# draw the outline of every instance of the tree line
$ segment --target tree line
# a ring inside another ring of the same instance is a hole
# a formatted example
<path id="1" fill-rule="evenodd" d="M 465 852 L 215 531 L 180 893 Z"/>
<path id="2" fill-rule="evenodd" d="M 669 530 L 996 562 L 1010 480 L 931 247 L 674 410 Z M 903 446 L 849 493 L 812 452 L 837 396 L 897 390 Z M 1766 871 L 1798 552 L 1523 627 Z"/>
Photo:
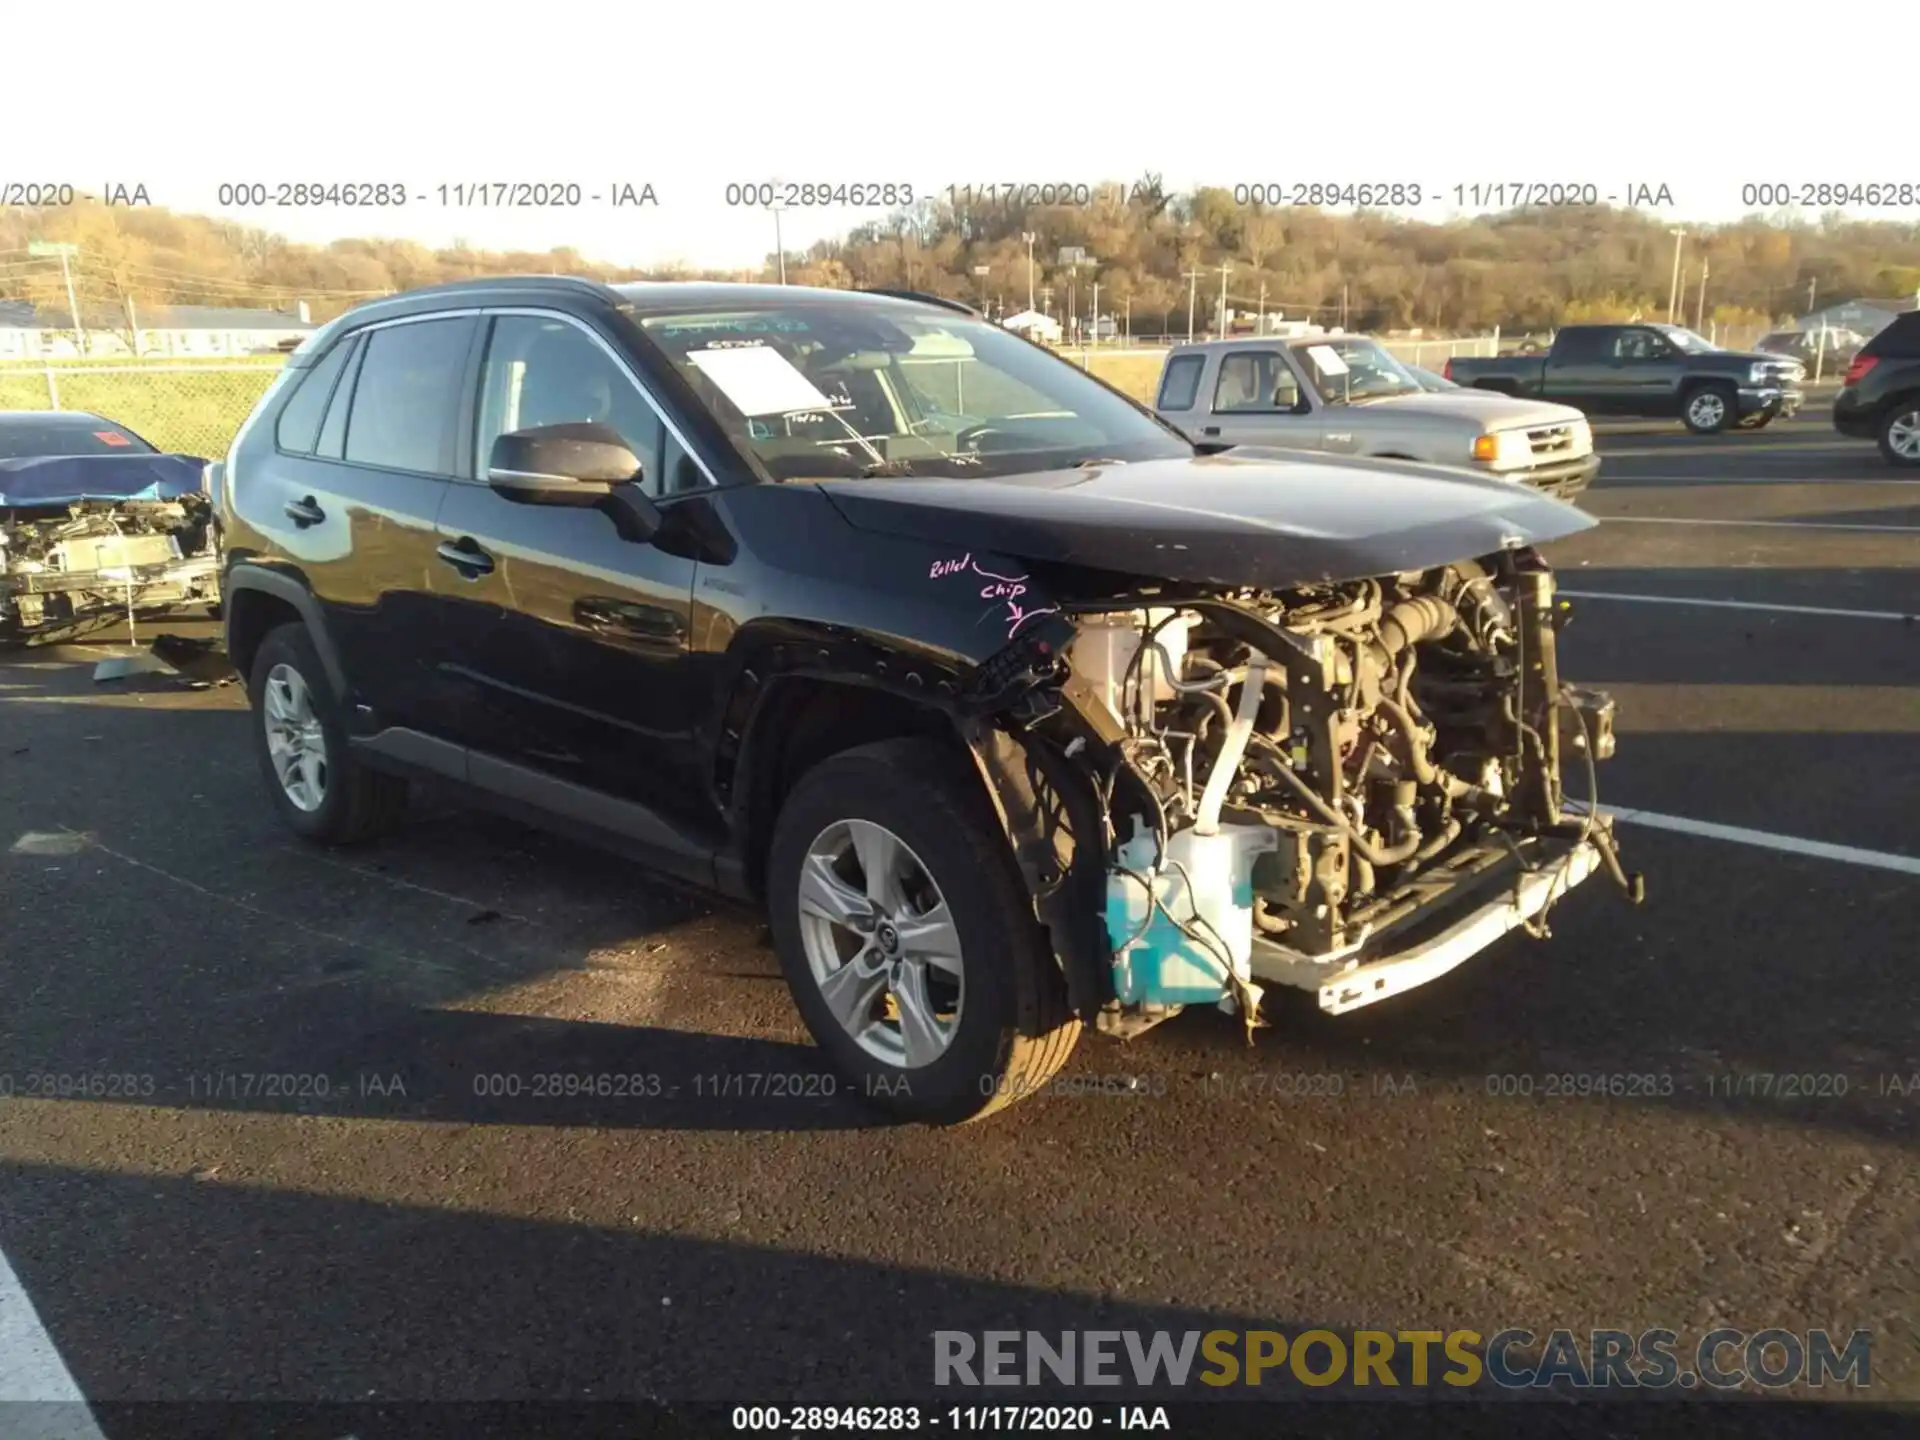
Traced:
<path id="1" fill-rule="evenodd" d="M 1027 308 L 1029 293 L 1057 316 L 1089 314 L 1096 283 L 1101 314 L 1130 317 L 1133 334 L 1184 332 L 1191 306 L 1199 327 L 1208 328 L 1224 293 L 1227 306 L 1373 330 L 1457 333 L 1540 331 L 1568 321 L 1664 317 L 1673 288 L 1674 223 L 1658 214 L 1600 206 L 1526 209 L 1425 223 L 1378 211 L 1343 212 L 1237 204 L 1224 188 L 1169 192 L 1154 174 L 1094 190 L 1089 203 L 1069 205 L 966 204 L 936 197 L 785 256 L 790 284 L 925 290 L 1007 313 Z M 746 270 L 610 266 L 569 248 L 535 252 L 430 247 L 405 239 L 365 237 L 308 246 L 256 226 L 153 207 L 106 207 L 86 202 L 55 210 L 0 210 L 0 298 L 26 300 L 57 314 L 69 305 L 60 261 L 27 253 L 30 241 L 70 242 L 75 299 L 90 310 L 191 303 L 285 308 L 302 299 L 320 321 L 374 295 L 472 277 L 518 273 L 573 273 L 605 279 L 775 279 L 781 256 Z M 1713 226 L 1689 225 L 1681 243 L 1682 315 L 1727 325 L 1777 324 L 1829 300 L 1910 296 L 1920 290 L 1920 224 L 1826 217 L 1795 220 L 1776 213 Z"/>

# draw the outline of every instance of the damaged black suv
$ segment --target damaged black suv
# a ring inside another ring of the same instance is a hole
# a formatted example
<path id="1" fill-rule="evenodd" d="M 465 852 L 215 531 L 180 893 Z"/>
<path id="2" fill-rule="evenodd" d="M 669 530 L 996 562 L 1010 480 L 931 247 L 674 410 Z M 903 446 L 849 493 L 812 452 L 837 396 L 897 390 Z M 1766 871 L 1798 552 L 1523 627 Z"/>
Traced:
<path id="1" fill-rule="evenodd" d="M 229 652 L 252 688 L 255 742 L 273 805 L 296 832 L 322 844 L 363 840 L 396 818 L 413 778 L 452 780 L 475 799 L 631 853 L 672 874 L 764 906 L 800 1011 L 835 1067 L 864 1093 L 922 1120 L 967 1120 L 1042 1087 L 1087 1027 L 1126 1037 L 1196 1003 L 1255 1023 L 1264 982 L 1307 988 L 1336 1013 L 1398 993 L 1460 963 L 1603 866 L 1626 886 L 1605 820 L 1562 796 L 1563 756 L 1589 768 L 1613 748 L 1611 701 L 1559 681 L 1554 640 L 1566 611 L 1534 546 L 1593 525 L 1580 510 L 1500 481 L 1438 467 L 1196 447 L 1118 391 L 956 304 L 927 297 L 695 283 L 619 285 L 527 277 L 421 290 L 354 309 L 305 342 L 237 437 L 218 478 Z"/>

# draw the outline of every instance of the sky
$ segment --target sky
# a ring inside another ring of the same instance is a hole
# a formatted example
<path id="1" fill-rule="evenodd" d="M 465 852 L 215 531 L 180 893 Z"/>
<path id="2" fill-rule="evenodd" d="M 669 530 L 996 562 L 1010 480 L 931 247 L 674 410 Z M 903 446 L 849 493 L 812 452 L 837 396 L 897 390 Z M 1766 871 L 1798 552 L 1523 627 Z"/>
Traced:
<path id="1" fill-rule="evenodd" d="M 1591 185 L 1600 199 L 1671 198 L 1645 208 L 1677 222 L 1726 221 L 1758 208 L 1746 187 L 1882 186 L 1881 204 L 1840 207 L 1854 214 L 1920 223 L 1920 163 L 1910 102 L 1867 61 L 1874 38 L 1905 33 L 1892 3 L 1857 0 L 1819 34 L 1822 53 L 1845 32 L 1863 41 L 1837 74 L 1788 30 L 1697 1 L 1444 5 L 1385 0 L 1168 10 L 1031 3 L 615 5 L 566 0 L 510 8 L 357 0 L 177 0 L 164 6 L 95 0 L 82 36 L 58 6 L 19 7 L 7 18 L 8 50 L 37 60 L 11 69 L 0 185 L 56 182 L 93 195 L 116 183 L 176 210 L 232 216 L 307 243 L 372 234 L 491 249 L 570 247 L 606 263 L 729 269 L 761 264 L 774 250 L 775 218 L 762 207 L 726 203 L 729 184 L 892 184 L 944 196 L 947 185 L 1090 184 L 1159 173 L 1168 187 L 1391 183 L 1422 188 L 1416 218 L 1444 220 L 1451 210 L 1498 209 L 1518 184 Z M 297 184 L 389 184 L 407 203 L 382 209 L 222 205 L 222 187 Z M 785 209 L 778 224 L 789 252 L 888 212 L 839 204 Z M 504 184 L 579 186 L 579 205 L 515 208 L 459 203 L 456 188 Z M 614 206 L 622 184 L 658 203 Z"/>

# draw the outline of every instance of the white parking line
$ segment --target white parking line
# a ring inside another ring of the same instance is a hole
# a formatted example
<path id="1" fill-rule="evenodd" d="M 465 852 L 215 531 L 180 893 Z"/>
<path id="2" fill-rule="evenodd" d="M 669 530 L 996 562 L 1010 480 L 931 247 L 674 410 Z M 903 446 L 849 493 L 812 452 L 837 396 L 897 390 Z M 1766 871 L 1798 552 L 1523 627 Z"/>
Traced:
<path id="1" fill-rule="evenodd" d="M 1832 476 L 1810 477 L 1748 477 L 1728 476 L 1622 475 L 1614 477 L 1622 481 L 1668 484 L 1679 486 L 1712 485 L 1758 486 L 1763 485 L 1884 486 L 1920 486 L 1920 478 L 1874 477 L 1865 478 Z"/>
<path id="2" fill-rule="evenodd" d="M 1647 516 L 1620 516 L 1598 515 L 1603 524 L 1633 523 L 1751 528 L 1770 528 L 1920 535 L 1920 526 L 1905 526 L 1778 520 L 1749 520 L 1745 519 Z"/>
<path id="3" fill-rule="evenodd" d="M 60 1357 L 4 1253 L 0 1251 L 0 1405 L 7 1407 L 0 1415 L 8 1440 L 105 1440 L 78 1387 Z"/>
<path id="4" fill-rule="evenodd" d="M 1920 876 L 1920 858 L 1808 839 L 1752 829 L 1604 804 L 1601 813 L 1614 817 L 1619 822 L 1856 865 Z M 1577 812 L 1586 810 L 1583 802 L 1568 800 L 1566 809 Z"/>
<path id="5" fill-rule="evenodd" d="M 1919 617 L 1912 613 L 1878 611 L 1678 596 L 1632 594 L 1561 589 L 1555 593 L 1566 597 L 1588 600 L 1659 604 L 1787 613 L 1837 618 L 1904 621 L 1913 622 Z"/>

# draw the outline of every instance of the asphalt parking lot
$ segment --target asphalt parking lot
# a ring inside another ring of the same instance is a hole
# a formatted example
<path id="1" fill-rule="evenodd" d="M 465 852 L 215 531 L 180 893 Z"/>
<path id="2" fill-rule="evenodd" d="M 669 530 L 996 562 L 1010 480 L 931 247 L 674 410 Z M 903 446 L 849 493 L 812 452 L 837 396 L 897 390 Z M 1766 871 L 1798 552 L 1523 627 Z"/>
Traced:
<path id="1" fill-rule="evenodd" d="M 1550 944 L 1519 936 L 1424 990 L 1338 1020 L 1287 998 L 1252 1048 L 1227 1016 L 1192 1012 L 1130 1044 L 1083 1040 L 1070 1074 L 1130 1077 L 1129 1089 L 1032 1100 L 985 1124 L 946 1132 L 881 1124 L 853 1098 L 729 1078 L 820 1072 L 756 921 L 509 822 L 433 805 L 375 850 L 321 856 L 283 835 L 261 795 L 237 687 L 191 690 L 164 676 L 95 685 L 89 646 L 0 661 L 0 853 L 24 834 L 70 836 L 0 857 L 0 1209 L 0 1283 L 30 1297 L 38 1327 L 0 1323 L 0 1384 L 75 1385 L 114 1435 L 113 1404 L 138 1400 L 593 1399 L 878 1401 L 932 1396 L 932 1330 L 1276 1327 L 1872 1330 L 1874 1399 L 1920 1400 L 1920 1047 L 1913 1003 L 1920 885 L 1920 625 L 1920 478 L 1833 434 L 1819 408 L 1761 433 L 1694 439 L 1673 426 L 1603 426 L 1604 474 L 1583 503 L 1606 522 L 1553 554 L 1577 606 L 1562 669 L 1620 697 L 1620 748 L 1600 782 L 1649 897 L 1636 910 L 1596 879 L 1554 909 Z M 502 1095 L 493 1077 L 637 1075 L 628 1097 Z M 1652 1077 L 1643 1098 L 1549 1097 L 1552 1075 Z M 110 1077 L 66 1094 L 27 1094 L 31 1077 Z"/>

